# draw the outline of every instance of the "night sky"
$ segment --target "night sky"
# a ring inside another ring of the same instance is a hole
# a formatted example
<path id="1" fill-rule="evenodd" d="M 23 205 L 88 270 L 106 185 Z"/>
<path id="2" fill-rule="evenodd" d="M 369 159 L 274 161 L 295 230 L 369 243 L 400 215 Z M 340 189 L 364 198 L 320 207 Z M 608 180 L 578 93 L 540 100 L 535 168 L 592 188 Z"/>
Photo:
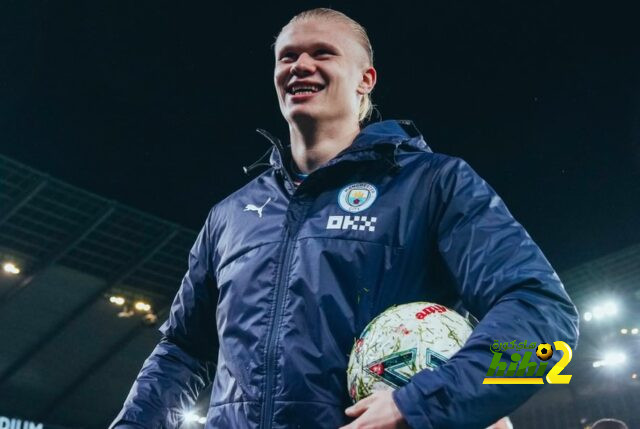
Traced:
<path id="1" fill-rule="evenodd" d="M 148 1 L 29 2 L 3 0 L 0 5 L 0 153 L 77 186 L 197 230 L 211 206 L 251 179 L 241 171 L 270 147 L 254 130 L 260 126 L 286 140 L 288 136 L 272 83 L 274 36 L 293 14 L 310 7 L 331 6 L 352 16 L 367 28 L 374 46 L 378 83 L 372 95 L 383 119 L 412 118 L 433 150 L 464 158 L 492 185 L 559 271 L 640 241 L 640 34 L 635 10 L 617 8 L 610 2 L 447 1 L 423 5 L 395 2 L 310 2 L 200 3 Z"/>

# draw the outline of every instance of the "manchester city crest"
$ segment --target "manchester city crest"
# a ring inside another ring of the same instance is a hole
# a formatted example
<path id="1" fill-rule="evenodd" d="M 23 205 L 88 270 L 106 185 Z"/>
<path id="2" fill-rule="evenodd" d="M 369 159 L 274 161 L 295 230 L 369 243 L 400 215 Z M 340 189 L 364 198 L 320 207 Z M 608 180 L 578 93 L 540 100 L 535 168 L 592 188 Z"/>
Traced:
<path id="1" fill-rule="evenodd" d="M 338 198 L 338 203 L 342 209 L 350 213 L 355 213 L 360 212 L 370 207 L 374 202 L 377 196 L 377 190 L 375 186 L 368 183 L 362 182 L 348 185 L 340 191 Z"/>

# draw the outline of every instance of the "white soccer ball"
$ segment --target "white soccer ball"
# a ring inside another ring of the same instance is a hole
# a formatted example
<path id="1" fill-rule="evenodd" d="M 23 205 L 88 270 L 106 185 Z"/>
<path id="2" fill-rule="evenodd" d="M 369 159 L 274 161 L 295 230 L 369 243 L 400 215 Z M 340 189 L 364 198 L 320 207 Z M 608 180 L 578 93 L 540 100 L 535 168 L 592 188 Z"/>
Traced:
<path id="1" fill-rule="evenodd" d="M 432 370 L 452 357 L 464 344 L 471 334 L 473 328 L 468 320 L 453 310 L 438 304 L 426 302 L 416 302 L 390 307 L 371 321 L 356 341 L 351 352 L 347 373 L 349 394 L 354 401 L 358 401 L 378 390 L 393 390 L 404 386 L 413 375 L 425 369 Z"/>

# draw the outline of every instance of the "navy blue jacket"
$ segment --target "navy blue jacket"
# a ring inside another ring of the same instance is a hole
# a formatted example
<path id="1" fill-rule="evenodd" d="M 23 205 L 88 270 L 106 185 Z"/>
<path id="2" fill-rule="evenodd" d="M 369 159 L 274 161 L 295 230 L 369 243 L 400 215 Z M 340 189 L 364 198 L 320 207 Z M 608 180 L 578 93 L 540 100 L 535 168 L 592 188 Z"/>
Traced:
<path id="1" fill-rule="evenodd" d="M 351 404 L 346 383 L 346 369 L 353 342 L 370 320 L 391 305 L 425 300 L 468 310 L 481 321 L 460 352 L 436 370 L 420 372 L 392 396 L 412 428 L 481 428 L 516 409 L 540 386 L 481 384 L 492 357 L 490 346 L 495 340 L 549 342 L 561 340 L 575 348 L 578 335 L 578 315 L 557 275 L 529 235 L 512 216 L 496 192 L 461 159 L 432 152 L 411 122 L 390 120 L 367 125 L 347 149 L 309 175 L 297 189 L 290 176 L 290 150 L 272 138 L 270 168 L 213 207 L 189 255 L 189 267 L 166 321 L 160 329 L 164 337 L 146 361 L 114 425 L 153 428 L 176 427 L 206 385 L 213 383 L 206 428 L 336 428 L 350 421 L 343 410 Z"/>

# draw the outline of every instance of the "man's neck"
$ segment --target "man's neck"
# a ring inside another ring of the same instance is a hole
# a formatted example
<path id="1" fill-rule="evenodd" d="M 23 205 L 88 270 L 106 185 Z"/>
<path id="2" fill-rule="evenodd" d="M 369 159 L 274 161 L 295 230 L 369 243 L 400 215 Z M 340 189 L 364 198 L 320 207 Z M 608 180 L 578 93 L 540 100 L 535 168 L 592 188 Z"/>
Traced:
<path id="1" fill-rule="evenodd" d="M 319 124 L 315 123 L 309 125 L 301 126 L 294 124 L 289 126 L 292 156 L 296 165 L 301 172 L 307 174 L 315 170 L 319 167 L 333 158 L 351 144 L 360 131 L 359 125 L 356 123 L 347 124 L 343 123 L 337 123 Z"/>

